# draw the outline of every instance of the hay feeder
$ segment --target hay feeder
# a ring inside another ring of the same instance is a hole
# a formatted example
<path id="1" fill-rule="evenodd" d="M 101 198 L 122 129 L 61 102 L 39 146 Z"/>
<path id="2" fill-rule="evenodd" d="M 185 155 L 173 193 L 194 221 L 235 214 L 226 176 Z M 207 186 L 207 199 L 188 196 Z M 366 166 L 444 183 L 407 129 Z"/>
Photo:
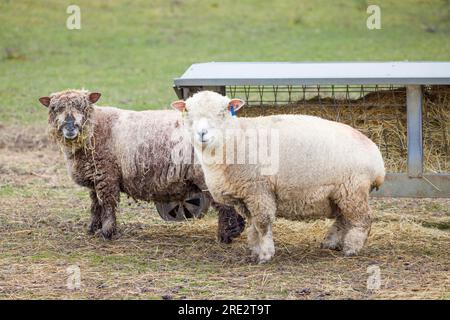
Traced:
<path id="1" fill-rule="evenodd" d="M 174 88 L 179 98 L 186 99 L 194 93 L 203 90 L 211 90 L 233 97 L 238 97 L 247 101 L 247 106 L 241 110 L 238 116 L 255 116 L 290 113 L 309 114 L 346 123 L 360 130 L 368 136 L 381 148 L 388 172 L 384 184 L 378 192 L 373 192 L 373 196 L 402 197 L 450 197 L 450 62 L 411 62 L 303 63 L 216 62 L 193 64 L 181 77 L 174 79 Z"/>

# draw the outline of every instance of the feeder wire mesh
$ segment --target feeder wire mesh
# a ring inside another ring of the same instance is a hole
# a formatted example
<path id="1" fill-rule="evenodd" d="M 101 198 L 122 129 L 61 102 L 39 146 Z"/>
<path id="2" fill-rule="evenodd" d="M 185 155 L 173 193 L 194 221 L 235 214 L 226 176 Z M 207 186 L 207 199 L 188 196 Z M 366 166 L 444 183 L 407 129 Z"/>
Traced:
<path id="1" fill-rule="evenodd" d="M 226 86 L 227 95 L 244 99 L 248 105 L 238 112 L 238 116 L 252 117 L 279 114 L 301 114 L 317 116 L 330 120 L 341 122 L 349 125 L 364 133 L 378 145 L 384 157 L 387 172 L 407 172 L 407 135 L 406 88 L 401 86 L 387 85 L 318 85 L 312 86 L 302 85 L 300 86 Z M 450 86 L 426 86 L 423 90 L 423 130 L 424 168 L 425 172 L 437 173 L 448 172 L 450 168 Z"/>

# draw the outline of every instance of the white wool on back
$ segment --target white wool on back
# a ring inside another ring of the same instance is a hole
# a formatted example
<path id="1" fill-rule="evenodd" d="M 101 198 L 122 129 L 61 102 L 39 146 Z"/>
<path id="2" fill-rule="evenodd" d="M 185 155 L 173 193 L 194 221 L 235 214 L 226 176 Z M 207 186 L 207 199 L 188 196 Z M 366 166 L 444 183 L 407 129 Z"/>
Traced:
<path id="1" fill-rule="evenodd" d="M 281 115 L 249 119 L 240 118 L 237 122 L 239 126 L 247 128 L 251 127 L 263 129 L 268 128 L 277 130 L 279 134 L 279 171 L 277 175 L 283 181 L 295 181 L 300 188 L 339 182 L 346 177 L 354 175 L 361 175 L 372 181 L 384 173 L 384 163 L 378 148 L 374 143 L 362 134 L 349 126 L 316 117 L 300 115 Z"/>

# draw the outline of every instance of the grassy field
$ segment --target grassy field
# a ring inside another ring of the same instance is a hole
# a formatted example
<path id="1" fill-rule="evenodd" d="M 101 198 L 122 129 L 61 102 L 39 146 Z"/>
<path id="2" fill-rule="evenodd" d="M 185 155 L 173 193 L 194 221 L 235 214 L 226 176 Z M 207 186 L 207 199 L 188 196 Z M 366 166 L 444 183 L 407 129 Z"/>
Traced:
<path id="1" fill-rule="evenodd" d="M 172 89 L 172 80 L 183 73 L 191 63 L 211 61 L 301 61 L 334 60 L 450 60 L 450 2 L 446 0 L 380 0 L 382 30 L 368 30 L 366 26 L 368 0 L 312 1 L 285 0 L 276 2 L 265 0 L 235 1 L 228 0 L 216 1 L 159 0 L 155 1 L 89 1 L 85 0 L 69 1 L 0 0 L 0 123 L 33 123 L 45 121 L 45 111 L 37 102 L 37 97 L 68 88 L 85 88 L 103 92 L 102 103 L 133 109 L 166 108 L 176 96 Z M 81 30 L 66 30 L 66 7 L 74 2 L 81 8 Z"/>
<path id="2" fill-rule="evenodd" d="M 327 1 L 321 0 L 257 1 L 189 1 L 185 0 L 157 1 L 30 1 L 0 0 L 0 298 L 132 298 L 169 299 L 190 298 L 375 299 L 383 298 L 450 299 L 449 256 L 450 230 L 450 199 L 395 199 L 371 200 L 376 218 L 368 244 L 359 257 L 345 258 L 339 253 L 318 249 L 330 221 L 301 222 L 277 221 L 274 230 L 277 253 L 274 261 L 266 265 L 254 265 L 249 262 L 244 236 L 230 246 L 216 244 L 216 216 L 212 212 L 200 221 L 173 224 L 162 221 L 151 203 L 131 203 L 123 196 L 119 216 L 119 235 L 112 243 L 86 235 L 89 213 L 88 193 L 68 179 L 62 155 L 49 142 L 45 135 L 46 111 L 37 101 L 38 97 L 67 88 L 85 88 L 102 92 L 101 103 L 128 109 L 166 108 L 175 97 L 171 82 L 192 63 L 213 61 L 429 60 L 450 60 L 450 2 L 446 0 L 377 1 L 382 11 L 382 29 L 370 31 L 366 27 L 368 1 Z M 66 30 L 66 6 L 75 3 L 81 7 L 81 30 Z M 375 291 L 366 290 L 367 267 L 374 264 L 381 268 L 382 287 Z M 81 271 L 81 290 L 68 291 L 66 267 L 77 264 Z"/>

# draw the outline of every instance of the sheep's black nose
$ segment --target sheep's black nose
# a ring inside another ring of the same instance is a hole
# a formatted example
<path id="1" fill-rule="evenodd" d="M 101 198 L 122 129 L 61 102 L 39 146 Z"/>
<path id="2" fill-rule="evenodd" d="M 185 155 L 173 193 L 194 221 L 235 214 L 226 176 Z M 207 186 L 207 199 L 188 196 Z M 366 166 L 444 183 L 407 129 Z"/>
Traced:
<path id="1" fill-rule="evenodd" d="M 67 122 L 66 125 L 65 124 L 67 130 L 75 130 L 75 127 L 74 122 Z"/>
<path id="2" fill-rule="evenodd" d="M 75 130 L 76 125 L 75 124 L 75 118 L 71 115 L 67 115 L 64 121 L 64 125 L 66 129 L 67 130 L 71 131 Z"/>
<path id="3" fill-rule="evenodd" d="M 202 130 L 198 132 L 198 134 L 203 141 L 203 137 L 208 133 L 208 130 L 206 129 L 202 129 Z"/>

